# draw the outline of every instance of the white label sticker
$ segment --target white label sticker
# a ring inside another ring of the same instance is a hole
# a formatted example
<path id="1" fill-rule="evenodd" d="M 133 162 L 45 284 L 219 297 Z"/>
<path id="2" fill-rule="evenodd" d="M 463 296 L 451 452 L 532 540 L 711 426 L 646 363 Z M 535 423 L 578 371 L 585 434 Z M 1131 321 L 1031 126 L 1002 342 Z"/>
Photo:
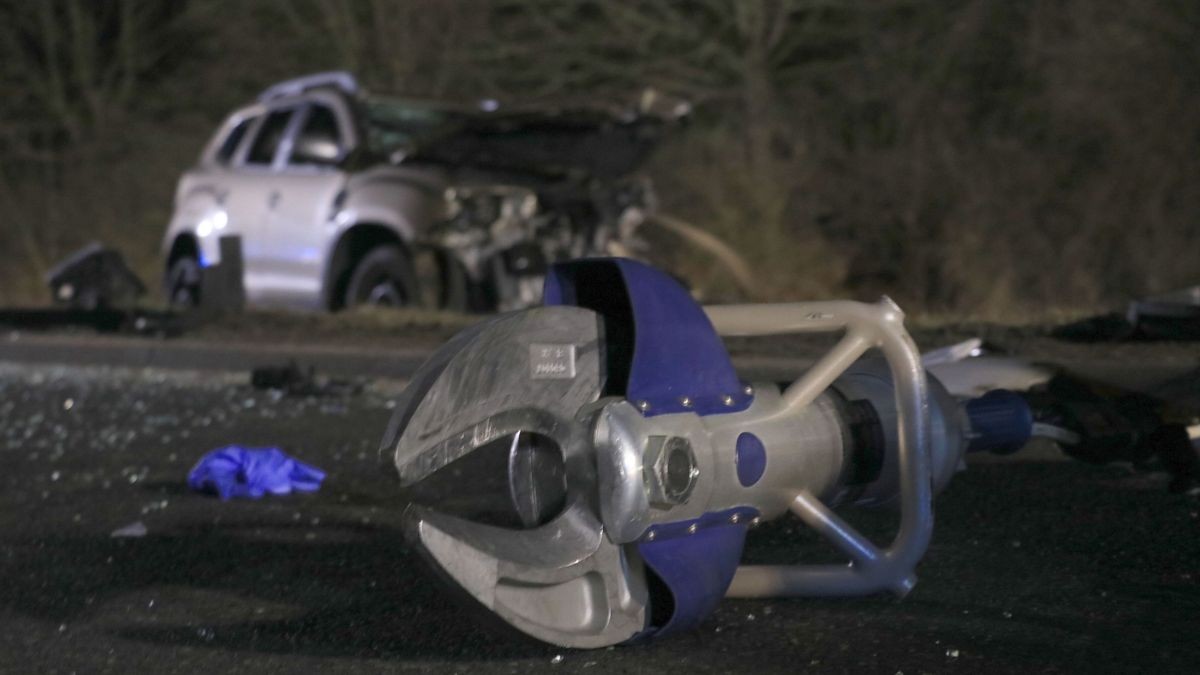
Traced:
<path id="1" fill-rule="evenodd" d="M 572 379 L 576 376 L 575 353 L 575 346 L 570 344 L 544 344 L 532 343 L 530 347 L 530 378 L 535 379 Z"/>

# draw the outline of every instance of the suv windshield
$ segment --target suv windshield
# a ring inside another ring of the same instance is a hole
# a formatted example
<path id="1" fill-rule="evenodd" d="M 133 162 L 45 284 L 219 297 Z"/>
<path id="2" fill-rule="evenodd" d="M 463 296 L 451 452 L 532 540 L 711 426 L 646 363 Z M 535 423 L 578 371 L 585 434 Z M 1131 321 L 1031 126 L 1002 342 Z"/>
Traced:
<path id="1" fill-rule="evenodd" d="M 367 129 L 367 143 L 372 151 L 384 155 L 389 155 L 397 150 L 406 151 L 413 149 L 424 141 L 445 134 L 460 125 L 469 116 L 465 113 L 443 108 L 439 109 L 425 104 L 397 99 L 370 97 L 365 102 Z"/>
<path id="2" fill-rule="evenodd" d="M 595 177 L 616 177 L 636 169 L 656 143 L 666 120 L 654 115 L 628 116 L 597 108 L 560 109 L 554 108 L 522 108 L 499 111 L 384 97 L 367 97 L 363 103 L 368 148 L 374 155 L 399 160 L 419 159 L 447 166 L 519 172 L 547 177 L 586 174 Z"/>

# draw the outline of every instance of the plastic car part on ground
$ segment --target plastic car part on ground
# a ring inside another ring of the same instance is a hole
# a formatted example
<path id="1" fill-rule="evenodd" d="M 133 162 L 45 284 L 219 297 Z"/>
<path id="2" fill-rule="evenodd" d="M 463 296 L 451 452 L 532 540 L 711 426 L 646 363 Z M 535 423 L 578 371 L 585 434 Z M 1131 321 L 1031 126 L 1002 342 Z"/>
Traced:
<path id="1" fill-rule="evenodd" d="M 278 495 L 288 494 L 292 492 L 316 492 L 326 475 L 324 471 L 294 459 L 277 448 L 246 448 L 239 446 L 229 446 L 208 452 L 188 474 L 188 486 L 195 491 L 217 494 L 222 500 L 238 497 L 257 499 L 268 493 Z"/>
<path id="2" fill-rule="evenodd" d="M 1200 284 L 1172 292 L 1141 299 L 1131 303 L 1126 313 L 1126 320 L 1134 326 L 1141 335 L 1150 338 L 1180 340 L 1191 340 L 1200 339 Z"/>
<path id="3" fill-rule="evenodd" d="M 161 336 L 171 336 L 179 333 L 182 327 L 176 317 L 169 313 L 138 307 L 138 301 L 146 292 L 146 286 L 129 267 L 120 253 L 112 248 L 93 242 L 56 263 L 44 276 L 55 307 L 25 307 L 0 310 L 0 327 L 36 331 L 58 328 L 81 328 L 104 332 L 128 332 Z"/>
<path id="4" fill-rule="evenodd" d="M 1052 334 L 1061 339 L 1082 342 L 1096 342 L 1142 340 L 1168 340 L 1189 341 L 1200 340 L 1200 284 L 1170 292 L 1131 301 L 1124 313 L 1111 313 L 1087 318 L 1056 328 Z"/>
<path id="5" fill-rule="evenodd" d="M 145 292 L 145 285 L 127 265 L 119 252 L 94 242 L 57 263 L 46 275 L 46 281 L 56 303 L 84 310 L 95 310 L 105 308 L 132 307 Z"/>

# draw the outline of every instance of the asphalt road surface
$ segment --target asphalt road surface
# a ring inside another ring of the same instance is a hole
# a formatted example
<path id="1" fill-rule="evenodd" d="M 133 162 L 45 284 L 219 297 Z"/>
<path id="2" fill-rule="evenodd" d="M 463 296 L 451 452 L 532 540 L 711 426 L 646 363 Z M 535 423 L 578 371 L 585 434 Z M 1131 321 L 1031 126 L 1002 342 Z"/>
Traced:
<path id="1" fill-rule="evenodd" d="M 1074 463 L 1046 451 L 975 463 L 938 499 L 934 541 L 919 571 L 920 583 L 908 598 L 728 601 L 696 631 L 649 645 L 593 651 L 562 650 L 491 636 L 432 582 L 401 537 L 393 476 L 375 455 L 398 383 L 370 383 L 363 392 L 324 398 L 293 398 L 249 388 L 246 375 L 6 364 L 0 370 L 0 673 L 125 673 L 628 672 L 861 672 L 865 673 L 1198 672 L 1200 656 L 1200 501 L 1167 492 L 1163 475 Z M 279 446 L 330 473 L 318 494 L 226 502 L 186 491 L 184 476 L 204 451 L 230 444 Z M 747 557 L 752 563 L 832 559 L 796 522 L 780 521 L 752 531 Z M 876 535 L 886 534 L 892 514 L 849 512 L 848 517 Z M 144 537 L 112 537 L 114 530 L 144 524 Z"/>

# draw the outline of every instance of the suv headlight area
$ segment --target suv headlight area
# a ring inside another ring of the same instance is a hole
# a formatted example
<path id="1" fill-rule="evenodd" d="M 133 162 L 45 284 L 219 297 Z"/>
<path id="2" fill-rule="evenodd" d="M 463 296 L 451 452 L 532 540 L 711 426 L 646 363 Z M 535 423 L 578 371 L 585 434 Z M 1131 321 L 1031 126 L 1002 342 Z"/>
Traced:
<path id="1" fill-rule="evenodd" d="M 526 222 L 538 212 L 538 200 L 536 194 L 525 188 L 498 186 L 496 187 L 455 187 L 446 189 L 444 195 L 446 219 L 449 223 L 484 228 L 490 228 L 499 222 Z"/>

